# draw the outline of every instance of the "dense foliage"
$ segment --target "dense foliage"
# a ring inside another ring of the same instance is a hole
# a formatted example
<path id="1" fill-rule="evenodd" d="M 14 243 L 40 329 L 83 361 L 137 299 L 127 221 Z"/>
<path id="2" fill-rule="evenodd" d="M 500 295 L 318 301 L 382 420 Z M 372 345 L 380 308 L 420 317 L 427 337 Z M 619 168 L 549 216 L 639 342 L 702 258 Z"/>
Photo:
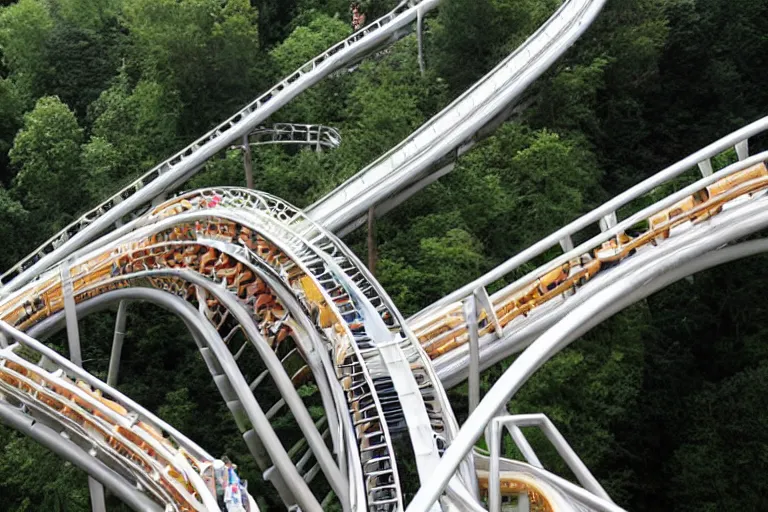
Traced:
<path id="1" fill-rule="evenodd" d="M 455 170 L 378 222 L 378 278 L 407 316 L 489 269 L 613 195 L 767 111 L 762 65 L 768 53 L 768 0 L 610 0 L 588 33 L 527 92 L 524 109 L 460 160 Z M 69 221 L 221 120 L 321 50 L 351 33 L 347 0 L 20 0 L 0 2 L 0 232 L 4 244 L 0 267 L 7 268 Z M 599 327 L 544 367 L 508 407 L 515 412 L 546 412 L 619 504 L 630 510 L 764 510 L 768 491 L 766 472 L 768 327 L 760 295 L 763 258 L 755 258 L 675 284 Z M 426 20 L 426 73 L 418 71 L 416 36 L 410 36 L 351 70 L 329 77 L 273 116 L 275 121 L 326 124 L 340 129 L 344 143 L 333 152 L 260 148 L 254 153 L 255 186 L 304 207 L 403 139 L 484 74 L 532 33 L 560 5 L 557 0 L 447 0 Z M 187 333 L 164 314 L 148 305 L 132 306 L 120 389 L 162 416 L 214 454 L 227 452 L 241 467 L 266 509 L 277 504 L 275 493 L 261 478 Z M 0 510 L 89 511 L 86 477 L 9 430 L 0 428 Z M 100 314 L 84 320 L 85 368 L 102 378 L 106 376 L 114 314 Z M 212 161 L 186 188 L 215 184 L 244 185 L 241 152 L 229 150 Z M 371 0 L 362 3 L 369 20 L 391 8 L 395 0 Z M 451 391 L 458 416 L 466 416 L 466 388 Z M 364 233 L 355 233 L 347 240 L 359 255 L 365 256 Z M 296 440 L 295 425 L 287 420 L 277 425 L 280 434 Z M 486 389 L 507 365 L 506 361 L 483 375 Z M 563 465 L 546 453 L 543 459 L 559 470 Z M 65 352 L 60 337 L 50 341 Z"/>

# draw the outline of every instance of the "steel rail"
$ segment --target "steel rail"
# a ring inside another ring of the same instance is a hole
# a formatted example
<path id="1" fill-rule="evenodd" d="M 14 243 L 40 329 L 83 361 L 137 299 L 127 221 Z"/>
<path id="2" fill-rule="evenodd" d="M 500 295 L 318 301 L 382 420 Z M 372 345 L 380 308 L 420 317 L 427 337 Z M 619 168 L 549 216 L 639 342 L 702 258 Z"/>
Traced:
<path id="1" fill-rule="evenodd" d="M 110 468 L 76 444 L 52 429 L 21 412 L 4 401 L 0 399 L 0 422 L 30 438 L 65 460 L 84 471 L 112 492 L 125 503 L 137 512 L 159 512 L 163 509 Z"/>
<path id="2" fill-rule="evenodd" d="M 597 293 L 572 311 L 542 335 L 525 351 L 519 356 L 496 382 L 464 424 L 459 434 L 446 452 L 430 483 L 419 490 L 407 510 L 413 512 L 427 510 L 443 490 L 463 459 L 483 432 L 486 425 L 532 374 L 548 360 L 572 342 L 609 317 L 629 305 L 678 279 L 687 275 L 681 268 L 688 272 L 707 267 L 695 263 L 696 258 L 729 242 L 751 234 L 768 227 L 768 197 L 763 197 L 743 206 L 729 215 L 725 214 L 715 217 L 709 233 L 692 241 L 680 236 L 678 243 L 669 245 L 663 256 L 655 258 L 647 268 L 641 267 L 614 284 Z M 741 248 L 726 255 L 735 257 L 752 252 L 754 247 Z M 712 264 L 729 261 L 721 256 L 705 260 Z"/>
<path id="3" fill-rule="evenodd" d="M 711 158 L 763 132 L 768 130 L 768 115 L 734 132 L 697 151 L 618 195 L 586 214 L 527 248 L 483 276 L 447 295 L 408 319 L 412 326 L 424 320 L 427 316 L 468 296 L 480 287 L 485 287 L 502 278 L 529 261 L 593 224 L 614 213 L 621 208 L 698 165 L 709 162 Z M 578 248 L 567 252 L 541 268 L 553 268 L 576 255 L 590 244 L 597 245 L 609 239 L 636 222 L 638 215 L 634 215 L 627 220 L 603 232 Z M 730 166 L 697 182 L 695 186 L 711 184 L 718 179 L 747 167 L 744 160 L 757 163 L 757 159 L 742 159 L 740 167 Z M 656 209 L 645 209 L 653 214 L 695 191 L 695 187 L 692 185 L 677 193 L 669 196 L 656 204 Z"/>
<path id="4" fill-rule="evenodd" d="M 304 65 L 229 119 L 150 171 L 127 187 L 88 212 L 44 243 L 31 254 L 0 276 L 0 281 L 10 291 L 14 291 L 36 277 L 40 273 L 69 255 L 128 215 L 137 211 L 155 198 L 172 190 L 189 179 L 214 155 L 249 133 L 267 118 L 302 92 L 341 67 L 384 44 L 405 36 L 403 30 L 416 20 L 419 12 L 426 12 L 436 7 L 440 0 L 408 0 L 400 3 L 394 10 L 360 30 Z"/>
<path id="5" fill-rule="evenodd" d="M 307 216 L 331 231 L 338 231 L 390 195 L 406 187 L 450 152 L 458 149 L 491 122 L 537 78 L 545 71 L 573 44 L 590 25 L 602 8 L 606 0 L 567 0 L 552 17 L 518 48 L 472 87 L 397 146 L 305 210 Z"/>

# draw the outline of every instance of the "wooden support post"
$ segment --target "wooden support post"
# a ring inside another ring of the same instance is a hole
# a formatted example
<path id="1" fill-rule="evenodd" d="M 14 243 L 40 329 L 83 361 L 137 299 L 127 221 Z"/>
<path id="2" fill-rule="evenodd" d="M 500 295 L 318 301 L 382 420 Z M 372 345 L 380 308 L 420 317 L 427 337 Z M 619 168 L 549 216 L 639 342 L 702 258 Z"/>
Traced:
<path id="1" fill-rule="evenodd" d="M 375 232 L 375 206 L 370 206 L 368 213 L 368 267 L 372 275 L 375 275 L 375 269 L 377 261 L 377 250 Z"/>
<path id="2" fill-rule="evenodd" d="M 252 155 L 248 135 L 244 135 L 243 138 L 244 164 L 245 170 L 246 186 L 249 190 L 254 188 L 253 180 Z"/>

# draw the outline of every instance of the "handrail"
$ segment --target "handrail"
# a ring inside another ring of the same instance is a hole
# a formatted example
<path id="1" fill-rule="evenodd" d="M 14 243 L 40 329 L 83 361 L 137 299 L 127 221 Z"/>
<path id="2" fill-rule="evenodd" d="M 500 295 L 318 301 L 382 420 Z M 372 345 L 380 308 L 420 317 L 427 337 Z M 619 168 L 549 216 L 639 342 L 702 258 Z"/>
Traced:
<path id="1" fill-rule="evenodd" d="M 446 155 L 477 134 L 479 130 L 490 123 L 536 79 L 545 71 L 573 44 L 590 25 L 602 8 L 606 0 L 567 0 L 532 36 L 477 83 L 398 145 L 306 209 L 306 215 L 330 231 L 337 231 L 391 194 L 405 187 Z"/>
<path id="2" fill-rule="evenodd" d="M 437 301 L 408 319 L 409 323 L 413 326 L 425 320 L 428 315 L 468 296 L 476 289 L 487 286 L 496 281 L 568 238 L 663 184 L 716 155 L 768 129 L 768 115 L 724 137 L 634 186 L 574 221 L 527 248 L 486 274 Z M 649 211 L 652 214 L 693 192 L 702 186 L 712 183 L 718 179 L 747 167 L 749 162 L 757 163 L 758 159 L 752 158 L 739 162 L 740 167 L 729 167 L 729 172 L 722 171 L 699 181 L 695 184 L 657 203 L 658 208 Z M 590 240 L 588 243 L 595 246 L 610 239 L 623 229 L 632 225 L 627 220 L 620 225 L 604 231 Z M 585 244 L 553 260 L 544 267 L 545 271 L 565 262 L 583 251 Z"/>
<path id="3" fill-rule="evenodd" d="M 151 170 L 100 205 L 94 208 L 45 242 L 33 252 L 0 276 L 0 284 L 5 284 L 8 291 L 14 291 L 106 230 L 129 214 L 133 213 L 152 200 L 188 180 L 215 154 L 250 132 L 256 126 L 303 91 L 352 60 L 373 50 L 391 39 L 402 37 L 399 31 L 416 20 L 419 11 L 426 12 L 436 7 L 441 0 L 403 0 L 395 9 L 303 65 L 265 93 L 218 126 Z"/>
<path id="4" fill-rule="evenodd" d="M 89 443 L 109 454 L 121 468 L 137 479 L 150 479 L 146 482 L 152 484 L 155 474 L 162 475 L 153 491 L 159 500 L 171 499 L 180 503 L 183 507 L 203 505 L 207 508 L 215 505 L 215 498 L 199 476 L 194 478 L 192 466 L 178 460 L 184 449 L 177 447 L 150 423 L 141 422 L 133 412 L 112 400 L 108 400 L 92 392 L 90 386 L 82 387 L 76 378 L 74 383 L 65 373 L 52 372 L 17 355 L 14 350 L 22 345 L 17 343 L 0 351 L 0 386 L 6 395 L 33 408 L 52 420 L 82 437 L 87 438 Z M 163 470 L 169 465 L 177 474 L 185 476 L 183 483 Z M 202 459 L 194 457 L 194 461 L 199 466 L 204 463 L 213 463 L 210 457 Z"/>

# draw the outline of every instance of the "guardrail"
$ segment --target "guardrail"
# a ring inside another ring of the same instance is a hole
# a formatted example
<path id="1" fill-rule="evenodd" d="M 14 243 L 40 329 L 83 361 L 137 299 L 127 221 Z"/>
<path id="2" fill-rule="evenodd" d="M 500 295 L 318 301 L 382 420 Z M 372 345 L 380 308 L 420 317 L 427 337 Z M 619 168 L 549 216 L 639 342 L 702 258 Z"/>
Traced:
<path id="1" fill-rule="evenodd" d="M 481 322 L 479 336 L 494 333 L 497 339 L 502 336 L 501 331 L 505 325 L 505 304 L 517 293 L 534 283 L 538 278 L 556 270 L 565 263 L 580 257 L 623 232 L 627 229 L 716 181 L 768 158 L 768 152 L 748 158 L 748 139 L 768 129 L 768 116 L 728 135 L 638 184 L 528 248 L 495 269 L 431 305 L 407 320 L 409 325 L 427 344 L 432 337 L 424 338 L 431 329 L 438 336 L 446 332 L 467 331 L 468 327 L 461 304 L 474 297 L 485 297 L 479 304 L 477 318 Z M 624 219 L 619 219 L 618 210 L 687 171 L 698 166 L 704 178 Z M 486 288 L 559 244 L 564 253 L 496 292 L 489 297 Z M 731 148 L 735 148 L 739 162 L 713 174 L 711 158 Z M 595 222 L 599 224 L 601 233 L 574 248 L 572 237 Z M 446 327 L 439 329 L 441 323 Z"/>
<path id="2" fill-rule="evenodd" d="M 568 0 L 529 38 L 522 45 L 477 83 L 397 146 L 305 210 L 307 216 L 327 229 L 336 232 L 356 219 L 388 196 L 406 187 L 453 150 L 460 154 L 469 148 L 462 145 L 469 141 L 484 127 L 495 120 L 529 85 L 545 71 L 576 41 L 598 15 L 606 0 Z M 428 184 L 429 178 L 422 185 Z"/>
<path id="3" fill-rule="evenodd" d="M 6 285 L 6 290 L 13 291 L 24 285 L 43 271 L 64 258 L 115 224 L 123 221 L 127 215 L 137 212 L 149 202 L 181 185 L 197 172 L 209 158 L 247 134 L 276 111 L 305 90 L 344 65 L 386 43 L 403 35 L 402 30 L 413 22 L 422 13 L 435 8 L 441 0 L 410 0 L 401 2 L 393 11 L 378 19 L 305 64 L 223 123 L 154 168 L 106 201 L 91 210 L 45 242 L 33 252 L 0 276 L 0 284 Z"/>

